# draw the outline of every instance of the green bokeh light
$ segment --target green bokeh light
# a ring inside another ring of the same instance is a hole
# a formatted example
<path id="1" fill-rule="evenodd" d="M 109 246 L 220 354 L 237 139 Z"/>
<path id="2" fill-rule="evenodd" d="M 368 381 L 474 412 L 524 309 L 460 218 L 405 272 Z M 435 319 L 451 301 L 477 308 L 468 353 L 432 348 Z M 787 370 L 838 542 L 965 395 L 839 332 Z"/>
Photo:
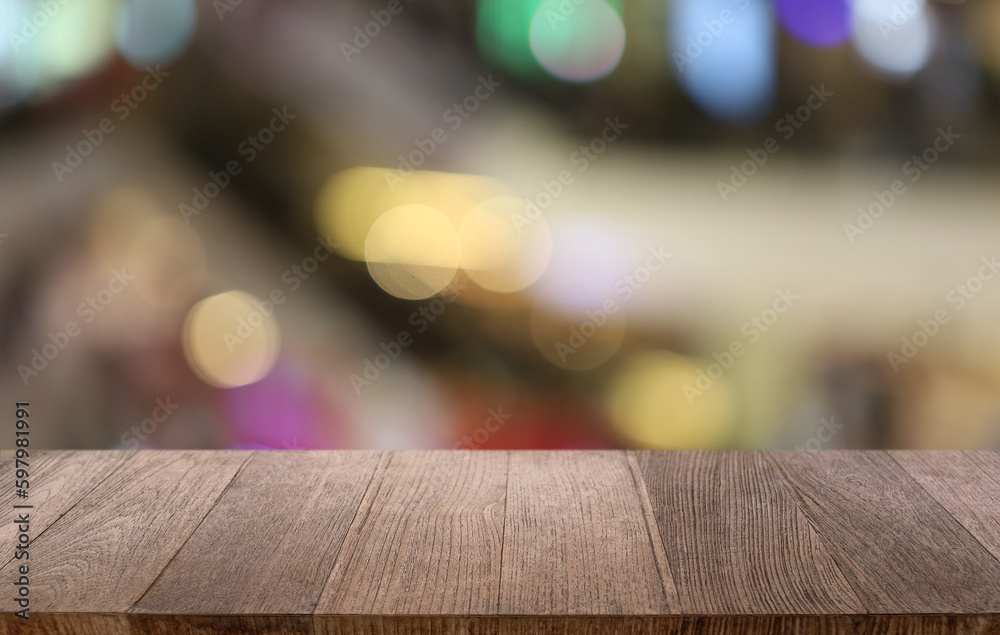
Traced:
<path id="1" fill-rule="evenodd" d="M 546 73 L 535 58 L 531 50 L 529 39 L 530 26 L 537 9 L 545 0 L 479 0 L 477 11 L 476 36 L 480 53 L 489 61 L 522 78 L 531 79 L 545 77 Z"/>
<path id="2" fill-rule="evenodd" d="M 592 13 L 589 3 L 603 3 L 622 16 L 622 0 L 479 0 L 477 7 L 476 37 L 480 52 L 486 60 L 524 79 L 542 79 L 552 76 L 539 61 L 532 49 L 532 25 L 541 9 L 552 15 L 552 19 L 562 23 L 561 28 L 535 29 L 536 49 L 539 45 L 539 35 L 551 34 L 551 41 L 540 42 L 543 50 L 555 53 L 579 49 L 602 34 L 601 25 L 590 24 L 588 18 Z"/>

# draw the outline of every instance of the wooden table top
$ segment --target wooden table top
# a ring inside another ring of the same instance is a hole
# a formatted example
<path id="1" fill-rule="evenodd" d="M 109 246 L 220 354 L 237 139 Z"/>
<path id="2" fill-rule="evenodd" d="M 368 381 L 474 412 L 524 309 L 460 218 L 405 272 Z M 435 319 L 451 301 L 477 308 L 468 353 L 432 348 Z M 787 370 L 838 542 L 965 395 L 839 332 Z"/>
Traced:
<path id="1" fill-rule="evenodd" d="M 0 529 L 0 633 L 163 634 L 254 633 L 307 634 L 567 633 L 1000 633 L 1000 453 L 991 451 L 793 452 L 464 451 L 392 452 L 362 451 L 64 451 L 32 456 L 30 498 L 15 497 L 12 460 L 1 465 L 10 485 L 1 492 L 5 517 Z M 17 568 L 30 561 L 30 619 L 13 616 Z M 30 503 L 30 559 L 14 559 L 19 532 L 13 505 Z"/>

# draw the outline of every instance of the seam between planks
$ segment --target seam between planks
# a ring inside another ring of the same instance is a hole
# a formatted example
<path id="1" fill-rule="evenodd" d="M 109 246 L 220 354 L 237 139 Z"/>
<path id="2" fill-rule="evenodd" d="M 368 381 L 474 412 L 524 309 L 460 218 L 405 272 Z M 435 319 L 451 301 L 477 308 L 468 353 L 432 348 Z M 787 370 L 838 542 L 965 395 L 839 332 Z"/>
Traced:
<path id="1" fill-rule="evenodd" d="M 504 549 L 507 535 L 506 531 L 507 509 L 508 505 L 511 450 L 505 451 L 506 462 L 505 481 L 504 491 L 505 490 L 503 513 L 503 520 L 501 532 L 501 547 L 498 573 L 496 614 L 499 617 L 503 590 L 503 563 Z"/>
<path id="2" fill-rule="evenodd" d="M 624 450 L 625 455 L 644 517 L 644 522 L 656 563 L 668 610 L 682 612 L 678 592 L 669 559 L 666 554 L 659 528 L 649 498 L 645 480 L 642 474 L 634 450 Z"/>
<path id="3" fill-rule="evenodd" d="M 962 530 L 972 538 L 975 543 L 979 545 L 988 556 L 1000 564 L 1000 558 L 994 555 L 990 549 L 985 545 L 956 517 L 918 480 L 907 470 L 905 466 L 898 462 L 891 452 L 885 452 L 889 457 L 903 472 L 908 478 L 912 481 L 944 512 L 947 517 L 952 519 Z M 977 470 L 984 471 L 977 463 L 972 462 Z M 992 481 L 992 476 L 988 475 Z"/>
<path id="4" fill-rule="evenodd" d="M 109 472 L 90 489 L 78 498 L 78 500 L 61 514 L 51 523 L 36 536 L 31 541 L 35 542 L 64 517 L 113 475 L 130 463 L 137 455 L 135 450 L 127 450 L 132 453 L 120 464 Z M 7 562 L 0 566 L 0 569 L 4 568 L 14 561 L 15 557 L 11 557 Z M 67 450 L 65 451 L 67 455 L 75 452 Z"/>
<path id="5" fill-rule="evenodd" d="M 850 577 L 845 574 L 840 563 L 829 546 L 829 542 L 825 537 L 807 511 L 799 501 L 799 497 L 804 495 L 797 490 L 792 484 L 787 481 L 781 472 L 772 453 L 767 451 L 756 450 L 761 453 L 780 484 L 788 494 L 791 501 L 806 520 L 827 556 L 834 565 L 841 577 L 846 583 L 858 605 L 864 609 L 866 615 L 875 615 L 867 603 L 863 601 Z"/>
<path id="6" fill-rule="evenodd" d="M 325 591 L 331 582 L 332 578 L 332 574 L 335 569 L 338 562 L 344 546 L 350 536 L 350 531 L 356 521 L 362 505 L 364 505 L 367 494 L 379 473 L 386 468 L 391 460 L 392 451 L 380 451 L 378 460 L 365 487 L 364 491 L 359 499 L 358 505 L 352 518 L 351 522 L 347 525 L 347 529 L 343 539 L 337 548 L 337 552 L 332 559 L 331 566 L 321 589 L 310 609 L 306 615 L 313 615 L 312 623 L 315 633 L 315 626 L 316 608 L 320 600 L 324 597 Z"/>
<path id="7" fill-rule="evenodd" d="M 256 456 L 257 451 L 251 451 L 248 457 L 240 466 L 230 481 L 218 496 L 180 546 L 161 569 L 147 588 L 140 596 L 124 613 L 131 614 L 136 606 L 155 585 L 165 571 L 191 538 L 197 531 L 215 507 L 239 476 L 252 459 Z"/>

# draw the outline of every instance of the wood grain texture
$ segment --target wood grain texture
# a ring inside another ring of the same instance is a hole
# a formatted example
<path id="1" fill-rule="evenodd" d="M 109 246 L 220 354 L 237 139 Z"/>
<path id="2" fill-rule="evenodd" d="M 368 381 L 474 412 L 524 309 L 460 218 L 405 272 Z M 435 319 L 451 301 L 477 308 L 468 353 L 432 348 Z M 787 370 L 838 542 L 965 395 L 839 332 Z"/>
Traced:
<path id="1" fill-rule="evenodd" d="M 1000 455 L 992 452 L 384 452 L 245 452 L 110 451 L 57 453 L 37 457 L 31 491 L 40 499 L 31 548 L 31 621 L 0 612 L 0 635 L 199 635 L 249 633 L 256 635 L 481 635 L 842 634 L 1000 635 Z M 4 602 L 11 604 L 15 560 L 0 572 Z"/>
<path id="2" fill-rule="evenodd" d="M 829 614 L 865 612 L 859 600 L 803 514 L 760 452 L 638 452 L 634 453 L 648 491 L 656 521 L 673 574 L 683 612 L 698 614 Z"/>
<path id="3" fill-rule="evenodd" d="M 127 611 L 142 595 L 202 520 L 248 457 L 246 453 L 220 452 L 143 452 L 135 456 L 81 500 L 47 531 L 32 541 L 31 556 L 32 585 L 31 610 L 39 612 L 115 613 Z M 13 563 L 0 572 L 0 579 L 9 580 Z"/>
<path id="4" fill-rule="evenodd" d="M 930 452 L 894 451 L 889 454 L 932 496 L 957 520 L 996 558 L 1000 561 L 1000 453 L 993 451 L 936 451 Z"/>
<path id="5" fill-rule="evenodd" d="M 315 611 L 319 614 L 380 614 L 469 615 L 495 614 L 497 608 L 508 460 L 505 452 L 388 452 L 383 458 L 338 557 L 332 573 Z"/>
<path id="6" fill-rule="evenodd" d="M 419 616 L 413 615 L 357 616 L 324 616 L 316 615 L 315 620 L 315 635 L 500 635 L 496 616 Z"/>
<path id="7" fill-rule="evenodd" d="M 249 461 L 197 529 L 132 611 L 146 613 L 240 614 L 311 614 L 314 608 L 381 455 L 377 452 L 259 452 Z"/>
<path id="8" fill-rule="evenodd" d="M 49 613 L 32 614 L 29 619 L 18 618 L 9 613 L 2 613 L 0 617 L 0 635 L 133 635 L 126 613 L 111 614 Z"/>
<path id="9" fill-rule="evenodd" d="M 374 617 L 338 616 L 317 617 L 316 635 L 661 635 L 996 635 L 998 628 L 995 617 L 972 615 L 931 616 L 913 615 L 762 615 L 758 616 L 730 615 L 663 615 L 657 616 L 511 616 L 465 618 L 449 617 L 394 616 Z"/>
<path id="10" fill-rule="evenodd" d="M 669 613 L 677 610 L 669 571 L 660 570 L 653 548 L 653 529 L 649 528 L 625 451 L 587 451 L 583 452 L 512 452 L 510 457 L 499 613 L 519 615 L 630 614 Z"/>
<path id="11" fill-rule="evenodd" d="M 310 616 L 263 616 L 259 615 L 241 616 L 158 615 L 63 613 L 37 613 L 28 620 L 13 617 L 9 614 L 0 614 L 0 635 L 312 635 L 314 631 Z"/>
<path id="12" fill-rule="evenodd" d="M 8 614 L 0 614 L 0 635 L 299 635 L 305 633 L 322 635 L 711 635 L 996 635 L 997 621 L 989 616 L 866 615 L 862 616 L 668 616 L 646 617 L 612 616 L 560 617 L 534 616 L 475 617 L 393 616 L 374 617 L 352 616 L 317 616 L 314 631 L 305 616 L 194 616 L 67 614 L 37 614 L 27 623 Z"/>
<path id="13" fill-rule="evenodd" d="M 311 617 L 303 615 L 176 615 L 132 614 L 128 616 L 129 635 L 313 635 L 314 631 Z"/>
<path id="14" fill-rule="evenodd" d="M 10 477 L 10 485 L 0 489 L 0 507 L 3 511 L 3 521 L 0 527 L 0 563 L 5 566 L 12 561 L 18 533 L 14 520 L 19 513 L 29 512 L 30 518 L 30 534 L 35 540 L 57 520 L 104 480 L 133 456 L 134 452 L 101 451 L 84 453 L 61 451 L 47 451 L 35 454 L 29 459 L 30 493 L 28 499 L 17 498 L 13 486 L 15 465 L 13 461 L 0 466 L 0 474 Z M 12 604 L 9 598 L 0 594 L 0 607 L 7 611 Z M 15 511 L 13 504 L 32 504 L 32 509 Z"/>
<path id="15" fill-rule="evenodd" d="M 938 616 L 870 615 L 833 616 L 823 615 L 797 616 L 791 615 L 751 616 L 701 615 L 673 615 L 652 617 L 604 616 L 570 617 L 500 617 L 497 633 L 504 635 L 798 635 L 994 635 L 997 631 L 996 621 L 984 616 Z"/>
<path id="16" fill-rule="evenodd" d="M 821 452 L 771 452 L 766 455 L 793 492 L 810 521 L 870 613 L 924 613 L 929 614 L 1000 613 L 1000 563 L 953 518 L 884 451 L 825 451 Z"/>

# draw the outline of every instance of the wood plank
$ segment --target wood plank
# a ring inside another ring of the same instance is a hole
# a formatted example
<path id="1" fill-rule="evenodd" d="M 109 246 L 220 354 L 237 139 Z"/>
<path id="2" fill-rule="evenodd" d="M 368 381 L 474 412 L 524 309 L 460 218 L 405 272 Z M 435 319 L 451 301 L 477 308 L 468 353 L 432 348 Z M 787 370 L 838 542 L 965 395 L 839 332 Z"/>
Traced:
<path id="1" fill-rule="evenodd" d="M 240 616 L 154 615 L 119 613 L 107 614 L 83 613 L 38 613 L 32 615 L 29 620 L 15 618 L 9 614 L 0 614 L 0 635 L 286 635 L 313 634 L 310 616 L 268 616 L 256 615 Z"/>
<path id="2" fill-rule="evenodd" d="M 315 635 L 500 635 L 496 616 L 428 616 L 406 615 L 363 616 L 351 615 L 316 615 L 315 620 L 316 627 Z"/>
<path id="3" fill-rule="evenodd" d="M 32 543 L 31 558 L 32 585 L 31 608 L 32 612 L 101 613 L 125 612 L 138 600 L 202 520 L 251 454 L 247 452 L 215 451 L 188 452 L 158 451 L 139 453 L 86 496 L 61 519 Z M 0 579 L 10 579 L 13 563 L 0 572 Z"/>
<path id="4" fill-rule="evenodd" d="M 803 514 L 760 452 L 635 452 L 673 575 L 683 612 L 698 614 L 782 614 L 865 613 L 864 608 Z"/>
<path id="5" fill-rule="evenodd" d="M 830 451 L 814 452 L 770 452 L 765 454 L 791 489 L 822 540 L 869 612 L 875 613 L 918 613 L 935 614 L 1000 613 L 1000 564 L 905 471 L 884 451 Z"/>
<path id="6" fill-rule="evenodd" d="M 143 613 L 206 614 L 311 614 L 330 574 L 335 559 L 379 461 L 380 452 L 315 452 L 260 452 L 254 455 L 198 528 L 132 611 Z"/>
<path id="7" fill-rule="evenodd" d="M 123 613 L 109 614 L 47 613 L 32 613 L 27 620 L 8 613 L 1 613 L 0 618 L 0 635 L 135 635 L 128 624 L 128 615 Z"/>
<path id="8" fill-rule="evenodd" d="M 501 617 L 455 617 L 396 616 L 374 617 L 350 616 L 320 616 L 322 626 L 310 630 L 305 616 L 176 616 L 107 614 L 69 615 L 56 613 L 35 615 L 29 624 L 15 623 L 10 615 L 0 615 L 0 635 L 281 635 L 304 632 L 319 635 L 598 635 L 610 633 L 617 635 L 785 635 L 792 633 L 808 633 L 814 635 L 994 635 L 999 624 L 994 616 L 974 615 L 923 616 L 919 615 L 801 616 L 665 616 L 653 617 L 619 616 L 556 617 L 540 616 Z"/>
<path id="9" fill-rule="evenodd" d="M 628 616 L 557 617 L 537 616 L 474 617 L 380 616 L 323 616 L 318 618 L 316 635 L 602 635 L 609 632 L 618 635 L 788 635 L 794 633 L 808 633 L 812 635 L 994 635 L 998 627 L 996 616 L 974 615 L 928 616 L 916 615 L 800 616 L 674 616 L 650 617 Z M 6 614 L 0 614 L 0 635 L 284 635 L 288 633 L 313 632 L 303 625 L 306 616 L 168 616 L 137 614 L 51 614 L 35 614 L 28 623 Z"/>
<path id="10" fill-rule="evenodd" d="M 0 507 L 3 511 L 3 521 L 0 527 L 0 568 L 13 561 L 18 532 L 14 520 L 19 513 L 29 512 L 30 536 L 35 541 L 62 516 L 135 454 L 131 451 L 44 451 L 37 454 L 33 452 L 29 462 L 29 499 L 17 498 L 13 486 L 15 463 L 5 464 L 2 474 L 11 478 L 9 485 L 0 489 Z M 0 603 L 1 610 L 8 610 L 12 604 L 9 598 L 2 596 Z M 27 503 L 34 507 L 27 510 L 15 510 L 13 505 Z"/>
<path id="11" fill-rule="evenodd" d="M 889 454 L 996 558 L 1000 561 L 1000 451 L 893 451 Z"/>
<path id="12" fill-rule="evenodd" d="M 129 635 L 313 635 L 314 631 L 310 617 L 302 615 L 173 615 L 139 614 L 128 614 Z"/>
<path id="13" fill-rule="evenodd" d="M 580 451 L 576 452 L 511 452 L 510 461 L 500 597 L 500 614 L 529 615 L 549 614 L 560 615 L 619 615 L 676 612 L 678 608 L 670 572 L 660 568 L 653 548 L 655 528 L 648 527 L 641 498 L 625 451 Z"/>
<path id="14" fill-rule="evenodd" d="M 168 635 L 251 634 L 518 635 L 786 634 L 790 632 L 939 635 L 1000 633 L 1000 454 L 993 452 L 397 452 L 113 452 L 52 453 L 36 457 L 32 489 L 51 522 L 32 539 L 32 620 L 0 612 L 0 634 Z M 0 575 L 10 585 L 13 562 Z M 3 504 L 16 502 L 8 488 Z"/>
<path id="15" fill-rule="evenodd" d="M 388 452 L 383 458 L 335 564 L 330 579 L 316 607 L 316 614 L 363 614 L 472 615 L 495 614 L 497 610 L 508 458 L 505 452 L 460 451 Z"/>
<path id="16" fill-rule="evenodd" d="M 602 635 L 612 633 L 616 635 L 790 635 L 794 634 L 831 635 L 994 635 L 998 624 L 997 619 L 986 616 L 858 615 L 670 615 L 666 616 L 617 616 L 555 617 L 543 616 L 501 617 L 497 632 L 506 635 Z"/>

